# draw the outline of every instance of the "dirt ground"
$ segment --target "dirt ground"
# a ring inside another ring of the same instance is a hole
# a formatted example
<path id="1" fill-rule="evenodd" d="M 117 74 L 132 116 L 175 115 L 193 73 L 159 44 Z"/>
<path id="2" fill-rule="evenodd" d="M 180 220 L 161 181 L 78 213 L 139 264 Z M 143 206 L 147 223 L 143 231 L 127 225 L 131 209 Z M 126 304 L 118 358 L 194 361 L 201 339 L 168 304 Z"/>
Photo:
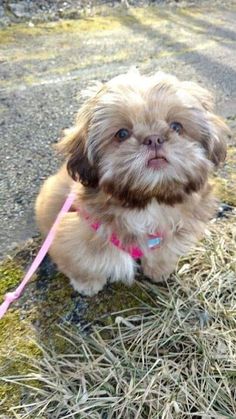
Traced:
<path id="1" fill-rule="evenodd" d="M 197 6 L 172 7 L 158 4 L 152 7 L 134 8 L 101 8 L 97 16 L 88 16 L 83 19 L 35 23 L 27 22 L 0 29 L 0 152 L 1 156 L 0 187 L 0 221 L 1 225 L 0 242 L 0 252 L 3 257 L 17 244 L 37 234 L 33 212 L 34 201 L 43 180 L 57 168 L 58 162 L 52 146 L 61 134 L 62 129 L 71 125 L 79 104 L 76 95 L 93 80 L 105 80 L 127 70 L 130 66 L 135 65 L 144 73 L 148 73 L 161 70 L 175 74 L 182 79 L 194 80 L 213 91 L 216 96 L 218 112 L 226 118 L 234 131 L 235 126 L 236 58 L 234 53 L 236 33 L 235 25 L 236 9 L 232 2 L 227 2 L 220 6 L 213 1 Z M 233 177 L 225 167 L 222 175 Z M 235 148 L 231 147 L 229 156 L 232 161 Z M 229 201 L 233 200 L 231 191 Z"/>

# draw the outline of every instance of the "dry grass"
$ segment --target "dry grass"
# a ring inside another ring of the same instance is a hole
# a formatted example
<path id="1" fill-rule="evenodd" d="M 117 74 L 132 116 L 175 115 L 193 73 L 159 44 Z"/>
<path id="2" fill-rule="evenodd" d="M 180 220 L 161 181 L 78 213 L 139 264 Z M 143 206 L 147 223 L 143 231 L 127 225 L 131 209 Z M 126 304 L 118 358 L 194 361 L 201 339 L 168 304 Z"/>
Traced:
<path id="1" fill-rule="evenodd" d="M 178 271 L 168 287 L 155 286 L 148 283 L 139 284 L 152 296 L 152 304 L 143 304 L 138 314 L 122 313 L 114 314 L 114 323 L 110 326 L 94 326 L 91 334 L 86 336 L 70 328 L 58 331 L 67 344 L 67 352 L 59 354 L 52 350 L 41 348 L 43 357 L 33 362 L 32 372 L 26 376 L 1 378 L 5 381 L 22 385 L 24 389 L 24 405 L 12 407 L 12 414 L 17 418 L 63 419 L 68 418 L 113 419 L 202 418 L 236 418 L 236 283 L 235 264 L 236 260 L 235 237 L 235 214 L 228 219 L 212 223 L 205 239 L 189 256 L 181 260 Z"/>

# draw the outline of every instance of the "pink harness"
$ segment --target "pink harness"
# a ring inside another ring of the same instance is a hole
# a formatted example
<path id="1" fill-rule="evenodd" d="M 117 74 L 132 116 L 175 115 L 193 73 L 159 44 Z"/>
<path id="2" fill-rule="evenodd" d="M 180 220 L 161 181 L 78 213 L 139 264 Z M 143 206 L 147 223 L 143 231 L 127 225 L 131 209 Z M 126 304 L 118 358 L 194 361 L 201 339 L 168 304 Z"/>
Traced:
<path id="1" fill-rule="evenodd" d="M 112 233 L 109 239 L 109 240 L 113 245 L 129 254 L 135 260 L 140 258 L 143 257 L 144 253 L 142 249 L 140 247 L 136 246 L 124 246 L 121 241 L 117 236 L 115 233 Z M 153 234 L 148 234 L 148 236 L 147 245 L 148 249 L 153 250 L 160 246 L 161 243 L 163 239 L 163 234 L 159 233 Z M 96 231 L 100 228 L 101 224 L 100 222 L 95 221 L 91 221 L 90 216 L 86 214 L 83 213 L 83 217 L 90 223 L 90 227 L 95 231 Z"/>
<path id="2" fill-rule="evenodd" d="M 39 251 L 22 281 L 15 291 L 7 293 L 4 298 L 4 302 L 0 306 L 0 319 L 4 316 L 10 304 L 19 298 L 23 290 L 37 269 L 44 258 L 54 239 L 57 227 L 59 224 L 62 218 L 69 210 L 75 198 L 76 194 L 72 191 L 68 196 L 63 206 L 57 216 L 55 221 L 42 245 Z M 118 248 L 130 254 L 133 259 L 138 259 L 142 257 L 144 253 L 140 247 L 136 246 L 124 246 L 119 239 L 115 233 L 112 233 L 110 240 L 111 243 Z M 160 245 L 163 239 L 163 234 L 158 233 L 154 235 L 148 235 L 147 246 L 150 250 L 154 249 Z M 84 218 L 90 222 L 91 228 L 95 231 L 97 231 L 102 223 L 91 221 L 89 216 L 85 214 Z"/>

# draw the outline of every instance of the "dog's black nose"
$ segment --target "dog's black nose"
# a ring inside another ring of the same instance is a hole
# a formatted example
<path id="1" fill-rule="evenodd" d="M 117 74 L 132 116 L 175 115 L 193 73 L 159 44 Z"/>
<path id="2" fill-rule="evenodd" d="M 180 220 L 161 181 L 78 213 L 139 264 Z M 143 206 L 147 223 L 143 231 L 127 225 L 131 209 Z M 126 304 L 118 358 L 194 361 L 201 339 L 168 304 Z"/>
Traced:
<path id="1" fill-rule="evenodd" d="M 159 147 L 165 142 L 165 138 L 159 135 L 149 135 L 144 139 L 143 144 L 146 145 L 152 149 L 156 149 L 154 148 Z"/>

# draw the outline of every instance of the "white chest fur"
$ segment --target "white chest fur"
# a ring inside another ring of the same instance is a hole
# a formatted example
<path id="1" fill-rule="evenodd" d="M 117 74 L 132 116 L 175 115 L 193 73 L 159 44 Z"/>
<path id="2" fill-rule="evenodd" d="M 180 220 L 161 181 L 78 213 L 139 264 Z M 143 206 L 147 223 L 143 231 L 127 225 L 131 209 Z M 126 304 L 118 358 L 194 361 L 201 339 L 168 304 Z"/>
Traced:
<path id="1" fill-rule="evenodd" d="M 154 200 L 144 209 L 140 210 L 132 209 L 122 209 L 117 215 L 117 219 L 124 228 L 126 230 L 130 233 L 138 237 L 143 235 L 150 234 L 154 234 L 158 231 L 163 232 L 165 236 L 170 236 L 176 231 L 183 226 L 184 222 L 184 218 L 182 212 L 178 206 L 173 207 L 159 204 Z"/>

